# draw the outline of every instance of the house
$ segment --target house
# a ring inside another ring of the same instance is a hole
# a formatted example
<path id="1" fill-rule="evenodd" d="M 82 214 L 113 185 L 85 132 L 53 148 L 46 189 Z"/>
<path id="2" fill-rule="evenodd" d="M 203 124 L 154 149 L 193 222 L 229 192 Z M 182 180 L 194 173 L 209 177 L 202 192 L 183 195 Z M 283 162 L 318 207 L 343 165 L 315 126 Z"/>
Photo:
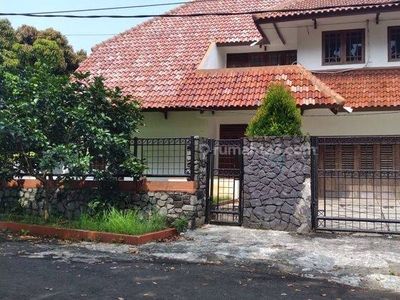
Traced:
<path id="1" fill-rule="evenodd" d="M 167 13 L 171 15 L 182 15 L 187 17 L 154 18 L 96 46 L 88 59 L 81 64 L 79 71 L 88 71 L 105 77 L 109 86 L 118 86 L 142 101 L 146 126 L 141 129 L 141 136 L 182 136 L 197 135 L 215 138 L 241 135 L 244 127 L 254 114 L 271 82 L 283 81 L 292 92 L 303 114 L 303 132 L 313 135 L 376 135 L 399 134 L 400 122 L 397 113 L 400 102 L 400 84 L 397 79 L 400 72 L 400 3 L 380 0 L 309 1 L 222 0 L 218 1 L 193 1 Z M 223 12 L 234 12 L 235 15 L 216 15 Z"/>
<path id="2" fill-rule="evenodd" d="M 273 82 L 283 82 L 291 91 L 302 113 L 303 133 L 319 136 L 386 135 L 400 134 L 399 106 L 400 101 L 400 2 L 384 0 L 287 1 L 271 0 L 221 0 L 217 1 L 194 1 L 181 6 L 166 14 L 181 17 L 162 17 L 154 18 L 95 46 L 90 57 L 81 64 L 79 71 L 89 71 L 93 74 L 105 76 L 107 85 L 121 87 L 123 92 L 131 94 L 142 102 L 146 123 L 138 135 L 146 137 L 161 137 L 197 135 L 212 138 L 236 138 L 241 136 L 262 100 L 269 85 Z M 367 159 L 372 152 L 379 156 L 380 151 L 373 146 L 363 149 L 348 148 L 350 158 L 361 152 Z M 400 167 L 400 151 L 394 148 L 388 150 L 395 159 L 393 163 Z M 325 152 L 334 157 L 344 147 L 328 147 Z M 333 165 L 341 169 L 341 161 L 333 161 Z M 364 164 L 360 158 L 355 164 Z"/>
<path id="3" fill-rule="evenodd" d="M 302 132 L 314 136 L 325 136 L 320 140 L 317 173 L 322 211 L 315 212 L 324 216 L 323 221 L 353 222 L 355 214 L 364 219 L 373 216 L 383 224 L 382 219 L 397 219 L 397 211 L 400 162 L 400 137 L 386 137 L 400 135 L 400 2 L 387 0 L 237 0 L 191 1 L 171 11 L 165 16 L 152 19 L 94 47 L 93 52 L 81 65 L 78 70 L 104 76 L 108 85 L 121 87 L 123 92 L 131 94 L 142 102 L 146 124 L 138 135 L 143 137 L 200 136 L 216 139 L 235 139 L 243 136 L 246 126 L 254 115 L 271 83 L 281 82 L 291 91 L 302 114 Z M 352 207 L 332 217 L 326 207 L 347 207 L 350 202 Z M 390 209 L 387 214 L 382 212 L 382 207 Z"/>

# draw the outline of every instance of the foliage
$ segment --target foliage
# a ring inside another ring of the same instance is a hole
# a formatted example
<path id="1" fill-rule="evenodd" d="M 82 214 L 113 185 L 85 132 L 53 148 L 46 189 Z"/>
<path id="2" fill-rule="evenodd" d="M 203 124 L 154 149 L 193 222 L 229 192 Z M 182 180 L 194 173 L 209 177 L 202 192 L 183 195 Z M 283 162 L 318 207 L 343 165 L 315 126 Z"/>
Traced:
<path id="1" fill-rule="evenodd" d="M 272 84 L 267 91 L 266 95 L 261 105 L 256 114 L 250 122 L 246 131 L 246 135 L 251 137 L 258 136 L 272 136 L 295 135 L 301 135 L 301 115 L 299 110 L 296 106 L 295 100 L 289 91 L 281 84 Z"/>
<path id="2" fill-rule="evenodd" d="M 125 234 L 129 234 L 136 235 L 158 231 L 168 228 L 166 217 L 158 214 L 145 215 L 135 210 L 131 210 L 121 211 L 114 208 L 109 209 L 94 216 L 83 213 L 78 220 L 68 220 L 58 217 L 52 217 L 46 222 L 42 219 L 36 216 L 28 215 L 14 215 L 10 214 L 5 216 L 5 221 L 17 221 L 23 223 L 39 225 L 48 225 L 58 227 L 78 229 Z"/>
<path id="3" fill-rule="evenodd" d="M 172 224 L 178 233 L 180 233 L 185 232 L 188 228 L 188 219 L 186 217 L 182 216 L 181 217 L 173 221 Z"/>
<path id="4" fill-rule="evenodd" d="M 23 25 L 16 30 L 13 29 L 10 22 L 6 19 L 0 19 L 0 63 L 4 66 L 20 69 L 40 63 L 46 62 L 54 74 L 68 74 L 76 70 L 80 62 L 84 60 L 87 56 L 85 51 L 81 50 L 74 52 L 73 48 L 69 43 L 66 37 L 59 32 L 51 28 L 43 30 L 39 30 L 31 26 Z"/>
<path id="5" fill-rule="evenodd" d="M 81 217 L 76 223 L 72 222 L 70 228 L 76 227 L 75 228 L 116 233 L 127 234 L 142 234 L 162 230 L 167 228 L 167 221 L 165 217 L 158 214 L 146 215 L 139 213 L 138 211 L 132 210 L 121 211 L 111 207 L 111 209 L 98 214 L 93 217 L 87 214 L 83 214 Z"/>
<path id="6" fill-rule="evenodd" d="M 43 183 L 47 196 L 45 216 L 48 219 L 48 205 L 58 189 L 66 180 L 79 178 L 83 179 L 91 174 L 100 179 L 117 175 L 125 175 L 137 178 L 143 173 L 144 168 L 140 161 L 130 152 L 130 140 L 132 133 L 136 131 L 142 120 L 140 105 L 129 96 L 124 96 L 118 88 L 112 89 L 106 87 L 102 77 L 92 77 L 88 74 L 74 74 L 71 81 L 69 76 L 53 74 L 50 66 L 41 61 L 37 64 L 20 71 L 9 72 L 0 66 L 0 178 L 7 179 L 24 174 L 31 174 Z"/>

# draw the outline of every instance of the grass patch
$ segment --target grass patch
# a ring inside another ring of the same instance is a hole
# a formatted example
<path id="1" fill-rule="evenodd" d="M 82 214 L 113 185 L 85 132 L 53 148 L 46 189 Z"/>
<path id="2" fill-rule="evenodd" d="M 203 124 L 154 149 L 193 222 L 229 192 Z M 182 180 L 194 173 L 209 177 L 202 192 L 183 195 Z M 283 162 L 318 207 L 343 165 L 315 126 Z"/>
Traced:
<path id="1" fill-rule="evenodd" d="M 220 203 L 232 201 L 233 197 L 234 196 L 215 196 L 217 197 L 213 197 L 213 204 L 218 204 Z"/>
<path id="2" fill-rule="evenodd" d="M 121 234 L 137 235 L 159 231 L 168 228 L 168 225 L 166 217 L 156 214 L 148 216 L 134 210 L 130 210 L 120 211 L 112 207 L 111 209 L 100 213 L 94 216 L 84 213 L 81 216 L 79 220 L 68 220 L 61 218 L 52 217 L 47 223 L 41 217 L 29 215 L 8 215 L 5 217 L 5 221 L 14 221 L 28 224 L 49 226 L 67 228 L 107 232 Z"/>

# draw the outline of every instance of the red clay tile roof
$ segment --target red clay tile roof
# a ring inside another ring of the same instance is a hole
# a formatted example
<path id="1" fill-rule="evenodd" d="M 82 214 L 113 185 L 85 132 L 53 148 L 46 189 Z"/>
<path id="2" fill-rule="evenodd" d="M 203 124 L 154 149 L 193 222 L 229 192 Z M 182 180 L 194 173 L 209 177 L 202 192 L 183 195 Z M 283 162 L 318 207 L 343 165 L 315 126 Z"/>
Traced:
<path id="1" fill-rule="evenodd" d="M 378 96 L 387 97 L 381 102 L 370 95 L 376 95 L 377 91 L 372 91 L 368 82 L 373 86 L 377 84 L 377 78 L 371 79 L 364 72 L 356 73 L 367 76 L 364 91 L 363 98 L 359 98 L 363 90 L 357 90 L 359 83 L 345 73 L 338 75 L 318 74 L 317 78 L 300 66 L 269 67 L 250 69 L 238 69 L 199 71 L 197 69 L 211 43 L 231 43 L 242 42 L 249 43 L 262 38 L 250 15 L 240 15 L 236 16 L 215 16 L 180 18 L 155 18 L 129 30 L 96 46 L 89 58 L 82 63 L 78 71 L 89 71 L 94 75 L 103 75 L 108 86 L 119 86 L 125 93 L 130 94 L 141 101 L 144 109 L 174 109 L 212 107 L 253 107 L 259 105 L 270 82 L 282 80 L 290 87 L 298 105 L 323 105 L 332 106 L 343 103 L 345 98 L 348 106 L 358 107 L 357 100 L 364 99 L 360 107 L 364 107 L 370 104 L 374 106 L 390 105 L 396 96 L 381 92 Z M 277 4 L 280 0 L 221 0 L 217 1 L 194 1 L 170 12 L 170 14 L 182 14 L 232 11 L 237 12 L 264 10 Z M 387 86 L 390 80 L 384 76 L 384 71 L 379 79 Z M 348 91 L 345 87 L 345 79 L 355 83 Z M 400 71 L 392 71 L 398 77 Z M 339 93 L 334 92 L 331 88 L 336 89 Z M 324 84 L 325 79 L 329 85 Z"/>
<path id="2" fill-rule="evenodd" d="M 394 68 L 392 69 L 363 69 L 343 72 L 329 73 L 315 73 L 314 75 L 324 82 L 346 99 L 346 106 L 349 106 L 353 108 L 359 108 L 374 107 L 378 108 L 383 107 L 392 107 L 399 106 L 400 100 L 400 68 Z"/>
<path id="3" fill-rule="evenodd" d="M 281 18 L 296 17 L 302 16 L 307 17 L 311 17 L 318 14 L 327 14 L 348 12 L 350 13 L 355 12 L 359 12 L 374 9 L 393 9 L 395 8 L 400 9 L 400 1 L 382 0 L 290 0 L 271 8 L 272 12 L 254 15 L 254 19 L 257 21 L 261 21 L 268 22 L 268 21 L 275 22 Z M 285 11 L 278 11 L 283 10 Z"/>
<path id="4" fill-rule="evenodd" d="M 291 66 L 264 67 L 216 70 L 200 70 L 194 75 L 185 80 L 178 97 L 180 105 L 184 107 L 204 107 L 208 108 L 213 107 L 227 108 L 234 107 L 254 107 L 260 105 L 267 89 L 271 83 L 281 82 L 286 85 L 296 99 L 297 105 L 324 105 L 335 106 L 344 104 L 344 99 L 339 95 L 328 87 L 321 81 L 300 65 L 295 65 Z"/>
<path id="5" fill-rule="evenodd" d="M 102 75 L 109 86 L 120 86 L 123 91 L 140 99 L 145 109 L 208 107 L 242 107 L 259 105 L 270 82 L 282 78 L 291 87 L 299 105 L 323 104 L 330 105 L 335 104 L 339 98 L 332 97 L 329 93 L 319 92 L 311 79 L 312 75 L 299 67 L 251 70 L 230 70 L 226 72 L 195 72 L 212 42 L 223 43 L 245 42 L 250 43 L 262 38 L 253 21 L 251 15 L 239 15 L 237 16 L 212 16 L 189 18 L 155 18 L 121 34 L 95 47 L 89 58 L 82 63 L 78 71 L 90 71 L 95 75 Z M 192 2 L 170 12 L 168 14 L 183 14 L 233 11 L 238 12 L 264 10 L 276 4 L 278 0 L 222 0 L 212 1 Z M 319 81 L 317 86 L 323 86 Z"/>
<path id="6" fill-rule="evenodd" d="M 93 52 L 80 66 L 78 71 L 89 71 L 94 75 L 101 75 L 106 78 L 107 86 L 119 86 L 123 91 L 141 99 L 144 107 L 178 107 L 177 96 L 187 76 L 194 73 L 212 42 L 223 43 L 245 42 L 249 44 L 262 38 L 254 23 L 251 15 L 240 15 L 236 16 L 215 16 L 176 18 L 155 18 L 116 36 L 94 47 Z M 221 0 L 217 1 L 194 1 L 169 12 L 169 14 L 182 14 L 220 12 L 244 12 L 264 9 L 276 4 L 280 0 Z"/>

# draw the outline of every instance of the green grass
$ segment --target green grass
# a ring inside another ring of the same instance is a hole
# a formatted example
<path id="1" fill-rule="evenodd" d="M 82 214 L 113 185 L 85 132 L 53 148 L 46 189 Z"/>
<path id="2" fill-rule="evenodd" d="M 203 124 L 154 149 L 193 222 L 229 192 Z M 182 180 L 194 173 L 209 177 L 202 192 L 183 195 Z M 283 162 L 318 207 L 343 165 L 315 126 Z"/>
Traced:
<path id="1" fill-rule="evenodd" d="M 38 225 L 42 225 L 58 227 L 96 231 L 100 231 L 114 233 L 136 235 L 158 231 L 168 228 L 167 220 L 166 217 L 155 214 L 150 216 L 146 216 L 137 211 L 132 210 L 120 211 L 112 207 L 110 210 L 91 216 L 85 213 L 82 214 L 79 220 L 66 220 L 62 218 L 57 218 L 53 217 L 47 222 L 38 216 L 26 215 L 19 216 L 15 215 L 9 215 L 5 217 L 5 221 L 16 221 L 29 224 Z"/>
<path id="2" fill-rule="evenodd" d="M 213 197 L 213 204 L 217 204 L 223 202 L 231 201 L 233 198 L 233 196 L 215 196 L 217 197 Z"/>

